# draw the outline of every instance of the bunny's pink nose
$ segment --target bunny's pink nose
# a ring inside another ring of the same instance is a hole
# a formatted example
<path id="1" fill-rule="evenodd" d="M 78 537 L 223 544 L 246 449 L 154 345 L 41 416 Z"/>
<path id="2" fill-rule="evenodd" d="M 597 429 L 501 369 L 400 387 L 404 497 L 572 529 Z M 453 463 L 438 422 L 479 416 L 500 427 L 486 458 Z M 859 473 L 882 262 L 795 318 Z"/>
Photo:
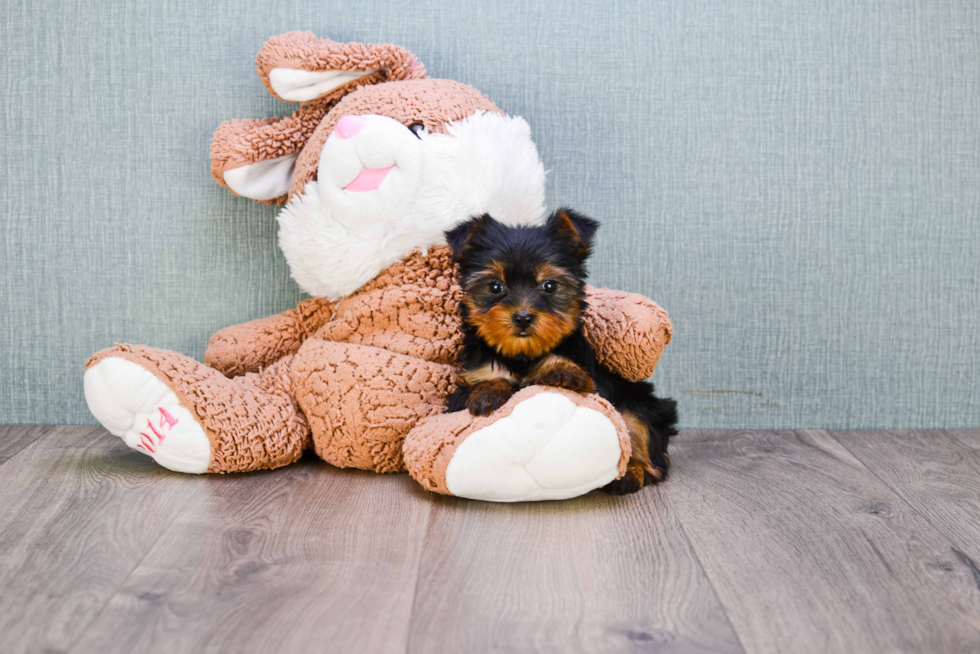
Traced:
<path id="1" fill-rule="evenodd" d="M 349 115 L 342 118 L 335 127 L 334 132 L 339 139 L 347 139 L 356 135 L 363 127 L 367 123 L 364 117 L 353 115 Z"/>

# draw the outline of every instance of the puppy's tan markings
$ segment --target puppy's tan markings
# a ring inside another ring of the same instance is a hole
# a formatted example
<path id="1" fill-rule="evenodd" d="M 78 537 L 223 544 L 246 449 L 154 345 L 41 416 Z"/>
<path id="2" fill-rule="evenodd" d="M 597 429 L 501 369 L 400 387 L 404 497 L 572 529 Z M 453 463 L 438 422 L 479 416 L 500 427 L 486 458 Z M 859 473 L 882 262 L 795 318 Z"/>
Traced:
<path id="1" fill-rule="evenodd" d="M 506 368 L 494 362 L 490 362 L 476 369 L 463 371 L 460 375 L 460 379 L 466 384 L 470 386 L 475 386 L 482 382 L 502 379 L 514 384 L 517 381 L 514 375 Z"/>
<path id="2" fill-rule="evenodd" d="M 494 260 L 488 265 L 488 270 L 491 276 L 501 282 L 505 282 L 505 276 L 504 265 L 500 261 Z"/>
<path id="3" fill-rule="evenodd" d="M 486 268 L 472 274 L 467 281 L 467 286 L 482 282 L 489 280 L 495 280 L 505 284 L 505 278 L 504 265 L 499 261 L 493 260 L 488 263 Z"/>
<path id="4" fill-rule="evenodd" d="M 664 479 L 664 470 L 652 465 L 648 451 L 649 437 L 648 427 L 637 415 L 625 409 L 621 414 L 627 427 L 631 442 L 631 456 L 627 464 L 626 473 L 619 479 L 612 482 L 605 487 L 608 492 L 617 495 L 623 495 L 636 492 L 649 483 L 655 483 Z"/>
<path id="5" fill-rule="evenodd" d="M 568 272 L 562 268 L 549 263 L 544 263 L 537 269 L 535 277 L 537 282 L 540 283 L 550 279 L 555 280 L 567 277 L 572 277 Z"/>
<path id="6" fill-rule="evenodd" d="M 569 216 L 566 212 L 562 211 L 557 213 L 555 217 L 558 222 L 560 230 L 578 244 L 578 251 L 580 255 L 585 255 L 588 251 L 588 247 Z"/>
<path id="7" fill-rule="evenodd" d="M 627 427 L 631 442 L 631 457 L 628 465 L 633 464 L 640 469 L 641 481 L 643 477 L 642 473 L 645 472 L 659 482 L 663 477 L 663 471 L 653 466 L 648 452 L 649 438 L 649 433 L 647 425 L 631 411 L 625 410 L 620 413 Z"/>

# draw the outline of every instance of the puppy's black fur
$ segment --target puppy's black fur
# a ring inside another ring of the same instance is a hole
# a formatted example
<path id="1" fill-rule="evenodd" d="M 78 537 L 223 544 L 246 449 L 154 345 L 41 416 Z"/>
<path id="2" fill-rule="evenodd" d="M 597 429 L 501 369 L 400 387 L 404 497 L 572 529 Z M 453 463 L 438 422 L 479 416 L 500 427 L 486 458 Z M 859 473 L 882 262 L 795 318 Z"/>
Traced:
<path id="1" fill-rule="evenodd" d="M 445 234 L 459 268 L 459 278 L 465 294 L 461 305 L 465 341 L 456 361 L 462 369 L 458 386 L 449 398 L 447 411 L 469 410 L 478 415 L 488 414 L 503 404 L 520 387 L 536 384 L 559 386 L 583 393 L 596 392 L 621 412 L 629 427 L 633 450 L 626 475 L 605 487 L 612 493 L 632 493 L 646 484 L 664 479 L 669 465 L 668 438 L 676 433 L 676 402 L 655 396 L 652 383 L 628 381 L 601 365 L 582 331 L 580 318 L 586 307 L 584 292 L 591 243 L 599 224 L 569 209 L 559 209 L 540 227 L 509 227 L 486 215 L 465 222 Z"/>

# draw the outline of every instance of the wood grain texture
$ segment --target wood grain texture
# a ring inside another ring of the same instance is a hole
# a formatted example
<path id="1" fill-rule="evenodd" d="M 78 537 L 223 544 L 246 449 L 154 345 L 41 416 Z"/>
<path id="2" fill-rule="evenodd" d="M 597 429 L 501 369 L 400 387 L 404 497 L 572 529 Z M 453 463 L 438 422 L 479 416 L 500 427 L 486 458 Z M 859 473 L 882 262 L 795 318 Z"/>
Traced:
<path id="1" fill-rule="evenodd" d="M 953 559 L 950 542 L 828 434 L 821 432 L 683 432 L 673 448 L 675 465 L 667 493 L 747 652 L 975 652 L 980 644 L 980 598 L 971 570 Z"/>
<path id="2" fill-rule="evenodd" d="M 952 563 L 966 565 L 977 572 L 977 587 L 980 592 L 980 430 L 964 431 L 929 430 L 925 431 L 897 431 L 841 432 L 832 435 L 847 449 L 954 544 L 950 555 Z"/>
<path id="3" fill-rule="evenodd" d="M 73 652 L 84 653 L 160 651 L 170 653 L 216 651 L 239 652 L 404 652 L 419 561 L 429 508 L 426 493 L 406 475 L 383 475 L 333 468 L 322 462 L 308 459 L 296 465 L 269 472 L 206 478 L 204 486 L 115 596 Z"/>
<path id="4" fill-rule="evenodd" d="M 151 459 L 130 449 L 100 427 L 56 427 L 26 447 L 0 469 L 0 653 L 9 654 L 44 651 L 65 651 L 74 643 L 200 485 L 202 478 L 171 473 L 157 466 Z"/>
<path id="5" fill-rule="evenodd" d="M 0 465 L 10 459 L 25 447 L 41 437 L 55 427 L 51 425 L 0 425 Z"/>
<path id="6" fill-rule="evenodd" d="M 639 652 L 738 652 L 742 651 L 661 490 L 654 487 L 634 496 L 618 498 L 595 493 L 572 501 L 514 505 L 481 503 L 434 495 L 433 506 L 420 571 L 408 652 Z"/>
<path id="7" fill-rule="evenodd" d="M 976 553 L 980 431 L 829 433 L 821 432 L 682 432 L 672 447 L 673 469 L 668 483 L 622 499 L 596 493 L 567 502 L 503 505 L 426 495 L 409 477 L 338 470 L 310 457 L 281 470 L 241 475 L 199 477 L 169 473 L 100 428 L 56 427 L 43 432 L 23 427 L 0 431 L 32 440 L 0 467 L 0 652 L 292 652 L 621 651 L 786 653 L 807 652 L 975 652 L 980 646 L 980 570 Z"/>

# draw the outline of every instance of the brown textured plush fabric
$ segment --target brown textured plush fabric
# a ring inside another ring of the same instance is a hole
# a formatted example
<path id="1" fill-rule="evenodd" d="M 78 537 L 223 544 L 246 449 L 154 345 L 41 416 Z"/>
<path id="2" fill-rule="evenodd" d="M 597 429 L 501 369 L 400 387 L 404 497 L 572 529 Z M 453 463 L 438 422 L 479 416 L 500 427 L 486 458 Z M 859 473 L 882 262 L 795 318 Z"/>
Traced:
<path id="1" fill-rule="evenodd" d="M 278 361 L 284 356 L 295 353 L 307 338 L 313 334 L 331 319 L 335 306 L 324 298 L 312 298 L 302 302 L 295 308 L 274 316 L 255 320 L 220 330 L 211 337 L 204 358 L 205 364 L 231 377 L 250 372 L 257 372 Z"/>
<path id="2" fill-rule="evenodd" d="M 179 353 L 138 345 L 118 344 L 92 356 L 86 364 L 87 368 L 108 357 L 119 357 L 136 363 L 155 375 L 175 393 L 183 406 L 192 412 L 204 429 L 211 445 L 211 458 L 207 472 L 236 472 L 279 467 L 297 461 L 310 443 L 310 427 L 295 398 L 291 370 L 292 356 L 287 356 L 259 373 L 249 373 L 231 380 L 213 369 Z"/>
<path id="3" fill-rule="evenodd" d="M 343 341 L 385 348 L 391 351 L 437 363 L 453 363 L 462 338 L 457 308 L 461 290 L 455 280 L 455 269 L 448 246 L 437 246 L 427 254 L 415 253 L 405 260 L 391 266 L 353 295 L 338 302 L 336 318 L 322 327 L 316 335 L 326 340 Z"/>
<path id="4" fill-rule="evenodd" d="M 383 472 L 405 471 L 402 450 L 405 437 L 420 419 L 441 413 L 452 386 L 454 370 L 452 366 L 430 362 L 374 347 L 345 343 L 330 342 L 312 338 L 305 343 L 291 365 L 299 404 L 311 425 L 316 453 L 324 460 L 340 467 L 352 467 Z"/>
<path id="5" fill-rule="evenodd" d="M 324 71 L 343 71 L 352 72 L 380 69 L 368 79 L 355 80 L 347 84 L 359 85 L 399 80 L 420 79 L 426 76 L 425 68 L 412 53 L 403 47 L 387 44 L 338 43 L 329 39 L 320 38 L 309 32 L 293 31 L 269 39 L 258 52 L 255 62 L 259 76 L 269 93 L 280 99 L 269 82 L 269 73 L 275 68 L 290 68 L 315 72 Z M 351 86 L 339 93 L 344 87 L 339 87 L 328 94 L 339 97 L 350 91 Z"/>
<path id="6" fill-rule="evenodd" d="M 672 335 L 672 325 L 665 310 L 651 300 L 641 295 L 614 290 L 588 287 L 585 295 L 590 308 L 583 316 L 583 331 L 603 364 L 623 377 L 635 381 L 646 379 L 652 375 L 665 346 L 670 342 Z"/>
<path id="7" fill-rule="evenodd" d="M 485 427 L 510 414 L 518 404 L 541 392 L 557 393 L 566 396 L 576 404 L 598 411 L 610 419 L 615 425 L 619 435 L 622 452 L 619 462 L 619 474 L 624 475 L 631 451 L 628 432 L 621 416 L 607 401 L 596 395 L 584 396 L 562 389 L 531 386 L 520 391 L 512 396 L 505 405 L 489 416 L 474 417 L 466 411 L 439 414 L 422 420 L 405 441 L 404 458 L 406 466 L 412 476 L 428 490 L 443 494 L 451 494 L 446 485 L 446 470 L 453 455 L 467 437 Z"/>

